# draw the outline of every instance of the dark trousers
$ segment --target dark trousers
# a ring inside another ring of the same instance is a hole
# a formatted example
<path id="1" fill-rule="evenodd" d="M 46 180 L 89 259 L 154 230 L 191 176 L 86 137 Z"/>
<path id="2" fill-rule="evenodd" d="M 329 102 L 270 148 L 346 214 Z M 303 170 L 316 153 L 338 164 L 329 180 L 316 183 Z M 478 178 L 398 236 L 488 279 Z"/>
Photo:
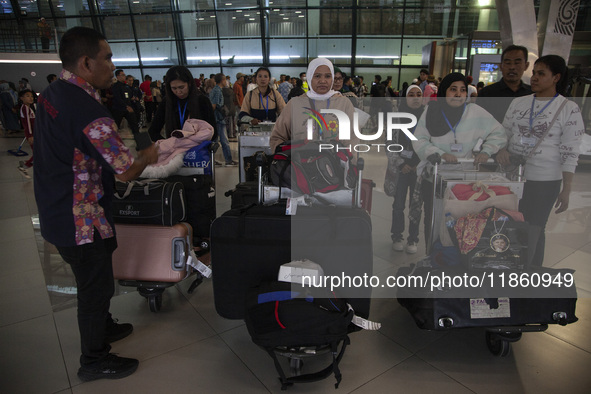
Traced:
<path id="1" fill-rule="evenodd" d="M 81 351 L 80 364 L 84 366 L 97 362 L 106 356 L 112 348 L 105 341 L 105 333 L 106 323 L 111 317 L 109 311 L 111 299 L 114 293 L 114 284 L 112 264 L 112 255 L 117 246 L 115 237 L 102 240 L 95 228 L 95 239 L 93 243 L 70 247 L 57 247 L 61 256 L 71 267 L 76 279 L 78 308 L 77 314 L 81 343 Z"/>
<path id="2" fill-rule="evenodd" d="M 431 238 L 432 225 L 433 213 L 433 203 L 434 205 L 433 196 L 433 182 L 423 180 L 421 187 L 421 193 L 423 197 L 424 215 L 424 233 L 425 241 L 428 246 L 431 246 L 435 240 Z"/>
<path id="3" fill-rule="evenodd" d="M 534 266 L 542 266 L 544 257 L 545 245 L 545 227 L 552 209 L 560 192 L 562 180 L 554 181 L 525 181 L 523 196 L 519 204 L 519 210 L 524 216 L 525 221 L 533 225 L 539 226 L 541 230 L 533 259 L 531 263 Z"/>
<path id="4" fill-rule="evenodd" d="M 129 126 L 134 136 L 139 133 L 138 119 L 135 112 L 129 112 L 126 110 L 123 112 L 113 110 L 113 115 L 118 128 L 119 128 L 124 117 L 127 121 Z"/>
<path id="5" fill-rule="evenodd" d="M 47 37 L 43 37 L 45 36 L 41 37 L 41 40 L 43 52 L 49 52 L 50 44 L 50 39 Z"/>
<path id="6" fill-rule="evenodd" d="M 393 241 L 403 239 L 403 234 L 405 226 L 405 219 L 404 210 L 407 199 L 407 194 L 410 194 L 411 198 L 409 200 L 409 210 L 413 192 L 417 178 L 416 172 L 409 172 L 411 173 L 404 174 L 400 173 L 396 187 L 396 190 L 394 200 L 392 207 L 392 213 L 391 236 Z M 418 222 L 411 221 L 409 224 L 409 235 L 407 240 L 414 243 L 418 242 L 418 237 L 419 229 Z"/>
<path id="7" fill-rule="evenodd" d="M 156 109 L 156 106 L 154 102 L 150 101 L 144 101 L 145 108 L 146 114 L 146 120 L 147 122 L 151 122 Z"/>

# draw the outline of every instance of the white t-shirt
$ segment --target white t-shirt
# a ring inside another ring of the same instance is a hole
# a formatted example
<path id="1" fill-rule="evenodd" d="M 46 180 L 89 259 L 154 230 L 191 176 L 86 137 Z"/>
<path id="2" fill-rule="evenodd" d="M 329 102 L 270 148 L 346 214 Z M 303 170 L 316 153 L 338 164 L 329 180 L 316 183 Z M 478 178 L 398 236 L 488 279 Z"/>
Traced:
<path id="1" fill-rule="evenodd" d="M 534 99 L 534 94 L 513 99 L 507 111 L 503 123 L 509 139 L 508 148 L 509 152 L 520 154 L 527 157 L 537 142 L 544 134 L 561 104 L 566 100 L 567 102 L 559 114 L 554 124 L 525 165 L 525 176 L 526 180 L 543 181 L 561 180 L 563 172 L 574 172 L 577 165 L 580 144 L 585 130 L 580 110 L 577 104 L 560 95 L 549 104 L 549 100 Z M 530 114 L 532 106 L 534 102 L 531 130 L 530 127 Z"/>

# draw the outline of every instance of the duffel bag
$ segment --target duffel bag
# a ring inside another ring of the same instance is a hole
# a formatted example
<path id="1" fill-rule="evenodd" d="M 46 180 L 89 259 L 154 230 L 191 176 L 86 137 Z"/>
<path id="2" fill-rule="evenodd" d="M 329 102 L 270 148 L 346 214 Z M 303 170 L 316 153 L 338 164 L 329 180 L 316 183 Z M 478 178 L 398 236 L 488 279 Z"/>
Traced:
<path id="1" fill-rule="evenodd" d="M 115 197 L 113 201 L 113 215 L 115 223 L 134 224 L 154 224 L 166 226 L 172 226 L 184 220 L 186 216 L 186 202 L 183 184 L 179 182 L 169 182 L 159 179 L 139 179 L 134 181 L 124 182 L 117 181 L 115 187 Z"/>

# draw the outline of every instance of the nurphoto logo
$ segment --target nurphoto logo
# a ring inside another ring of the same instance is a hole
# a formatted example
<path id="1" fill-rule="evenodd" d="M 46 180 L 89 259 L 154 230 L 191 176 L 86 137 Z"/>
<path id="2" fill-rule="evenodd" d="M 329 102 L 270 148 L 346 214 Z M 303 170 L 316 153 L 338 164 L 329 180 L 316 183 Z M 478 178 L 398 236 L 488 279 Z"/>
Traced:
<path id="1" fill-rule="evenodd" d="M 345 142 L 351 140 L 351 123 L 347 114 L 342 111 L 335 109 L 322 109 L 318 112 L 310 108 L 304 108 L 312 112 L 307 113 L 310 117 L 307 122 L 307 139 L 310 140 L 314 139 L 314 123 L 316 123 L 321 131 L 329 128 L 327 123 L 322 114 L 331 114 L 337 117 L 338 125 L 338 139 L 345 146 L 337 146 L 329 143 L 319 144 L 319 151 L 326 150 L 346 150 L 363 153 L 376 148 L 379 153 L 382 147 L 389 152 L 401 152 L 403 149 L 402 145 L 394 143 L 387 144 L 369 143 L 352 144 L 346 145 Z M 385 131 L 387 141 L 393 141 L 393 130 L 400 130 L 411 140 L 416 141 L 417 139 L 410 130 L 417 124 L 417 120 L 416 116 L 410 113 L 398 112 L 378 112 L 378 127 L 376 132 L 372 134 L 365 134 L 360 131 L 359 124 L 359 115 L 357 111 L 353 114 L 353 134 L 361 141 L 374 141 L 379 139 Z M 398 123 L 403 120 L 410 120 L 410 123 Z M 384 128 L 384 118 L 386 124 Z"/>

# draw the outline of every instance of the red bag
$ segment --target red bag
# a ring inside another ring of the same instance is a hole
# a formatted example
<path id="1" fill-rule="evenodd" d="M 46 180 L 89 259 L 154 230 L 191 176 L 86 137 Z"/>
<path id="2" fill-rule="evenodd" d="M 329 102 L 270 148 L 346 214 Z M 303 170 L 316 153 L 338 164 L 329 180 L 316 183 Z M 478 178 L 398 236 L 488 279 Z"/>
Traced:
<path id="1" fill-rule="evenodd" d="M 452 187 L 452 191 L 458 200 L 471 201 L 483 201 L 491 197 L 511 194 L 512 192 L 507 186 L 487 185 L 481 182 L 477 182 L 472 184 L 457 184 Z"/>

